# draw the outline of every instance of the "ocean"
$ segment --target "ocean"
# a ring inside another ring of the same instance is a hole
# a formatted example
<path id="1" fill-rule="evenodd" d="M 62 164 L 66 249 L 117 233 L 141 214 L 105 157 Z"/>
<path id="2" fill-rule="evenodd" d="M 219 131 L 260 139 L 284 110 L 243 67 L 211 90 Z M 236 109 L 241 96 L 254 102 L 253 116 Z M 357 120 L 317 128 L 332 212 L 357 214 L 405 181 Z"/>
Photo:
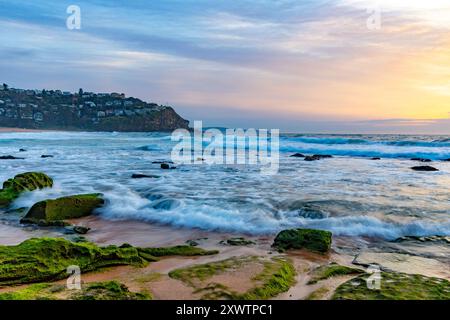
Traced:
<path id="1" fill-rule="evenodd" d="M 101 217 L 110 221 L 132 220 L 183 228 L 192 228 L 210 231 L 240 233 L 252 235 L 272 235 L 285 228 L 304 227 L 327 229 L 340 236 L 378 238 L 390 241 L 403 236 L 450 236 L 450 161 L 441 161 L 450 158 L 450 136 L 360 135 L 327 135 L 281 134 L 279 172 L 274 175 L 263 175 L 257 166 L 243 165 L 178 165 L 174 170 L 162 170 L 156 161 L 168 161 L 174 144 L 169 133 L 10 132 L 0 132 L 0 155 L 12 155 L 26 158 L 22 160 L 0 160 L 0 181 L 26 171 L 41 171 L 51 176 L 55 182 L 54 188 L 26 193 L 14 202 L 14 207 L 28 207 L 40 200 L 74 194 L 100 192 L 104 194 L 107 204 L 96 213 Z M 415 172 L 410 167 L 424 164 L 410 159 L 415 157 L 432 159 L 431 165 L 440 170 L 436 172 Z M 309 162 L 289 156 L 297 152 L 307 154 L 331 154 L 333 158 Z M 19 216 L 2 212 L 0 221 L 18 224 Z M 131 179 L 133 173 L 152 174 L 160 177 L 144 179 Z M 54 155 L 52 158 L 40 158 L 44 154 Z M 18 152 L 21 147 L 27 152 Z M 373 157 L 381 157 L 377 162 Z"/>

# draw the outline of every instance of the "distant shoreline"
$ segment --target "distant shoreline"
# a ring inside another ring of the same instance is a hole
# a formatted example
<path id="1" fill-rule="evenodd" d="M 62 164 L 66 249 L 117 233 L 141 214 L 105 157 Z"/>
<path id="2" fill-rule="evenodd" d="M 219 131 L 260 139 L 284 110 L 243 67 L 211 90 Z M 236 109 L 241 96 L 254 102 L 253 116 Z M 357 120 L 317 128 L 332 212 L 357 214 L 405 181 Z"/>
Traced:
<path id="1" fill-rule="evenodd" d="M 0 127 L 0 132 L 39 132 L 56 131 L 61 131 L 59 130 L 39 129 L 30 129 L 20 128 L 4 127 Z"/>

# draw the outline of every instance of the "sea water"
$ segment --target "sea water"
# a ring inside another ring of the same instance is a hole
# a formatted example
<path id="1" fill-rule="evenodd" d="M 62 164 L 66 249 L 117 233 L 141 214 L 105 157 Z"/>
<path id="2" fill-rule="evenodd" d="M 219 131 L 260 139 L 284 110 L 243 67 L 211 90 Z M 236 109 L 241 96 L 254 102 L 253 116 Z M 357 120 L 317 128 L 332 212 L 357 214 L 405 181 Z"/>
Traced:
<path id="1" fill-rule="evenodd" d="M 450 162 L 441 160 L 450 158 L 450 136 L 358 135 L 324 135 L 280 134 L 279 172 L 274 175 L 263 175 L 257 166 L 245 165 L 229 165 L 183 164 L 172 170 L 162 170 L 156 161 L 169 161 L 173 145 L 170 133 L 97 133 L 75 132 L 30 132 L 10 133 L 2 132 L 0 136 L 0 155 L 13 155 L 26 158 L 22 160 L 0 160 L 0 180 L 3 181 L 19 173 L 30 171 L 43 171 L 55 180 L 54 188 L 26 193 L 14 202 L 13 207 L 28 207 L 40 200 L 74 194 L 100 192 L 104 194 L 107 204 L 96 213 L 103 218 L 111 220 L 134 220 L 178 227 L 259 235 L 270 235 L 287 228 L 308 227 L 330 230 L 336 235 L 359 237 L 372 237 L 390 240 L 403 236 L 450 235 Z M 410 167 L 423 164 L 409 159 L 416 157 L 434 160 L 429 165 L 439 168 L 438 172 L 415 172 Z M 297 152 L 307 154 L 331 154 L 333 158 L 309 162 L 289 156 Z M 133 172 L 160 176 L 157 178 L 131 179 Z M 20 217 L 3 213 L 0 220 L 19 220 Z M 44 154 L 51 154 L 54 158 L 40 158 Z M 21 147 L 27 152 L 18 152 Z M 382 157 L 377 161 L 370 158 Z"/>

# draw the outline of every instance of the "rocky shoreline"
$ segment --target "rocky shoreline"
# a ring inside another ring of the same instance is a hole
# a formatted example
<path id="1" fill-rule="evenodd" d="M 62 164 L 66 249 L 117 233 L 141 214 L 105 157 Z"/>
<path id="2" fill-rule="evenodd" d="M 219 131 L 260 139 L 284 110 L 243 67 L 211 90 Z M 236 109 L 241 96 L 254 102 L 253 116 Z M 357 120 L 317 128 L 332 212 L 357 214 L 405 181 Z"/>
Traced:
<path id="1" fill-rule="evenodd" d="M 439 243 L 448 247 L 449 239 L 438 237 L 405 237 L 396 241 L 384 252 L 374 252 L 368 248 L 354 252 L 341 243 L 342 239 L 335 237 L 328 231 L 309 229 L 294 229 L 282 231 L 274 237 L 238 236 L 211 232 L 196 235 L 194 231 L 185 234 L 162 247 L 147 244 L 153 238 L 148 231 L 132 228 L 113 244 L 101 230 L 112 226 L 125 232 L 127 224 L 100 220 L 94 215 L 95 209 L 105 204 L 101 194 L 88 194 L 41 201 L 30 208 L 22 208 L 14 213 L 22 224 L 11 228 L 23 228 L 23 223 L 39 230 L 52 230 L 53 236 L 28 239 L 16 245 L 0 245 L 0 299 L 15 300 L 30 299 L 112 300 L 161 299 L 307 299 L 311 300 L 334 299 L 450 299 L 450 273 L 445 272 L 446 263 L 435 259 L 417 256 L 412 253 L 401 253 L 392 251 L 396 243 Z M 0 193 L 0 203 L 5 208 L 23 192 L 52 187 L 53 180 L 42 172 L 27 172 L 6 180 Z M 66 269 L 72 265 L 80 266 L 82 290 L 70 290 L 64 285 L 68 276 Z M 373 276 L 366 267 L 375 265 L 380 269 L 381 288 L 373 290 L 367 285 Z M 145 245 L 124 241 L 137 239 L 135 233 L 145 233 Z M 141 228 L 151 228 L 145 225 Z"/>

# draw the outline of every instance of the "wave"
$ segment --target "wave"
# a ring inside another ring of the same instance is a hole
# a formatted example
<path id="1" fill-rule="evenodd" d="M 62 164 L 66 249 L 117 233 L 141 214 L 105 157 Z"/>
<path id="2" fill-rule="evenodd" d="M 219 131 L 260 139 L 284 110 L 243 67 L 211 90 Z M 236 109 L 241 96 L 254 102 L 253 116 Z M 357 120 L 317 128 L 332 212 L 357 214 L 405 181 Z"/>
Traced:
<path id="1" fill-rule="evenodd" d="M 418 221 L 403 223 L 385 221 L 369 216 L 352 216 L 313 218 L 299 216 L 298 212 L 291 211 L 274 213 L 255 208 L 252 212 L 243 213 L 237 209 L 215 206 L 203 203 L 189 203 L 188 199 L 184 200 L 174 199 L 168 197 L 152 201 L 133 192 L 129 191 L 107 195 L 108 202 L 106 206 L 98 210 L 103 218 L 114 220 L 127 220 L 131 219 L 148 222 L 187 228 L 196 228 L 205 230 L 260 235 L 274 234 L 286 228 L 297 228 L 301 227 L 328 230 L 336 235 L 349 236 L 364 236 L 381 238 L 391 240 L 404 236 L 429 236 L 433 235 L 450 236 L 450 221 L 437 223 Z"/>

